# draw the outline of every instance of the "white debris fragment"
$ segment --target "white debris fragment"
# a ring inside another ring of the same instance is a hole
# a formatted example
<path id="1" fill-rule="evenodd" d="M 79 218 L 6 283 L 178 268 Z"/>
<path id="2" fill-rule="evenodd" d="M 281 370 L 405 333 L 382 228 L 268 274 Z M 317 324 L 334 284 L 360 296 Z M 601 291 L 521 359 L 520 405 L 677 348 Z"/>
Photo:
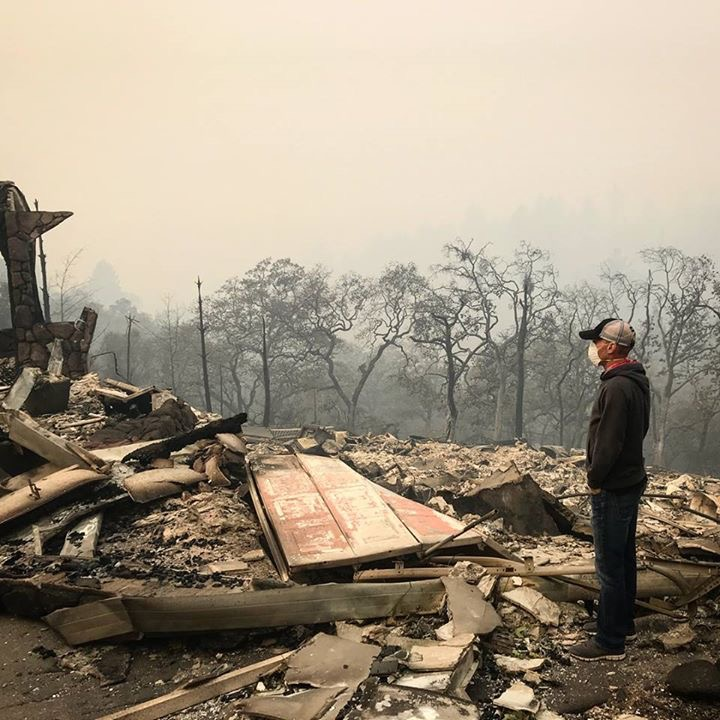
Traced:
<path id="1" fill-rule="evenodd" d="M 505 655 L 495 654 L 494 658 L 496 665 L 506 672 L 513 673 L 523 673 L 530 670 L 536 670 L 543 666 L 545 662 L 545 658 L 517 658 Z"/>
<path id="2" fill-rule="evenodd" d="M 493 700 L 493 704 L 512 710 L 526 711 L 534 714 L 540 709 L 540 703 L 535 697 L 533 689 L 524 683 L 519 681 L 514 683 L 503 693 L 497 698 Z"/>
<path id="3" fill-rule="evenodd" d="M 558 626 L 560 621 L 560 609 L 558 605 L 552 601 L 546 598 L 539 592 L 531 588 L 526 587 L 522 587 L 503 593 L 503 598 L 516 605 L 530 614 L 540 622 L 546 625 Z"/>

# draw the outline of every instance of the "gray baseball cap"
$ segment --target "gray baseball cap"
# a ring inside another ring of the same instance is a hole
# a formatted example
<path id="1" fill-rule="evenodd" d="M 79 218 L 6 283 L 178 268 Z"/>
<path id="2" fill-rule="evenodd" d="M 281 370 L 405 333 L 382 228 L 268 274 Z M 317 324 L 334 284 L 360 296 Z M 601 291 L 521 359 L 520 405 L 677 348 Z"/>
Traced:
<path id="1" fill-rule="evenodd" d="M 630 324 L 622 320 L 615 318 L 606 318 L 593 328 L 588 330 L 579 331 L 579 337 L 586 340 L 593 340 L 601 339 L 627 347 L 633 347 L 635 343 L 636 333 Z"/>

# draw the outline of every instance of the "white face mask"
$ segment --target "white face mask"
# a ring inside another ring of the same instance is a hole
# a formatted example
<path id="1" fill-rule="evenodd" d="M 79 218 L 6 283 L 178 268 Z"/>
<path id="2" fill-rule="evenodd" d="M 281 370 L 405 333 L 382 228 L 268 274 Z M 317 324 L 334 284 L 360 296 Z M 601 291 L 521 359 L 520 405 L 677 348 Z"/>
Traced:
<path id="1" fill-rule="evenodd" d="M 587 355 L 589 359 L 594 366 L 600 366 L 601 360 L 597 348 L 594 342 L 591 342 L 588 347 Z"/>

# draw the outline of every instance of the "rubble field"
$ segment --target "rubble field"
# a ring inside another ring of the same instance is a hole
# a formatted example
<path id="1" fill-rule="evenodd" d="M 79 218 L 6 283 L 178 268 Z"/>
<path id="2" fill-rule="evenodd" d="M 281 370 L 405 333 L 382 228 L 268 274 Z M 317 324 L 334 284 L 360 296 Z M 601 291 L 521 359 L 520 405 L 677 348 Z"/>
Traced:
<path id="1" fill-rule="evenodd" d="M 262 428 L 249 426 L 244 415 L 225 418 L 196 411 L 167 390 L 136 387 L 90 374 L 71 382 L 57 409 L 57 379 L 25 371 L 5 394 L 0 426 L 0 603 L 3 647 L 0 662 L 0 708 L 3 718 L 246 720 L 253 717 L 293 720 L 489 719 L 717 720 L 720 699 L 720 480 L 651 468 L 638 524 L 638 635 L 622 663 L 572 661 L 565 648 L 587 637 L 597 588 L 582 451 L 521 443 L 470 447 L 419 438 L 400 439 L 390 435 L 353 436 L 330 427 Z"/>

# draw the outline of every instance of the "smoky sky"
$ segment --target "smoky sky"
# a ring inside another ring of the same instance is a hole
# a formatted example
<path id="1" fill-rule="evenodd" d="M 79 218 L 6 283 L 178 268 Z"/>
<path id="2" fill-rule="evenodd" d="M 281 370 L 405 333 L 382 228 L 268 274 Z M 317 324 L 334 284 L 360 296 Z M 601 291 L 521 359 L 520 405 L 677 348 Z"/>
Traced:
<path id="1" fill-rule="evenodd" d="M 101 258 L 116 268 L 123 286 L 152 309 L 168 294 L 182 304 L 193 299 L 193 278 L 200 272 L 209 292 L 266 256 L 289 256 L 305 264 L 322 263 L 340 271 L 377 272 L 386 262 L 415 260 L 423 269 L 441 260 L 441 246 L 459 237 L 492 244 L 496 253 L 507 253 L 521 239 L 548 249 L 566 281 L 596 274 L 604 261 L 626 265 L 647 245 L 673 244 L 691 253 L 714 252 L 720 221 L 719 107 L 720 5 L 715 0 L 608 2 L 563 1 L 381 2 L 272 2 L 157 0 L 4 0 L 0 5 L 1 102 L 0 107 L 0 177 L 13 180 L 45 209 L 74 211 L 75 216 L 47 236 L 51 273 L 69 253 L 83 247 L 77 274 L 88 274 Z"/>

